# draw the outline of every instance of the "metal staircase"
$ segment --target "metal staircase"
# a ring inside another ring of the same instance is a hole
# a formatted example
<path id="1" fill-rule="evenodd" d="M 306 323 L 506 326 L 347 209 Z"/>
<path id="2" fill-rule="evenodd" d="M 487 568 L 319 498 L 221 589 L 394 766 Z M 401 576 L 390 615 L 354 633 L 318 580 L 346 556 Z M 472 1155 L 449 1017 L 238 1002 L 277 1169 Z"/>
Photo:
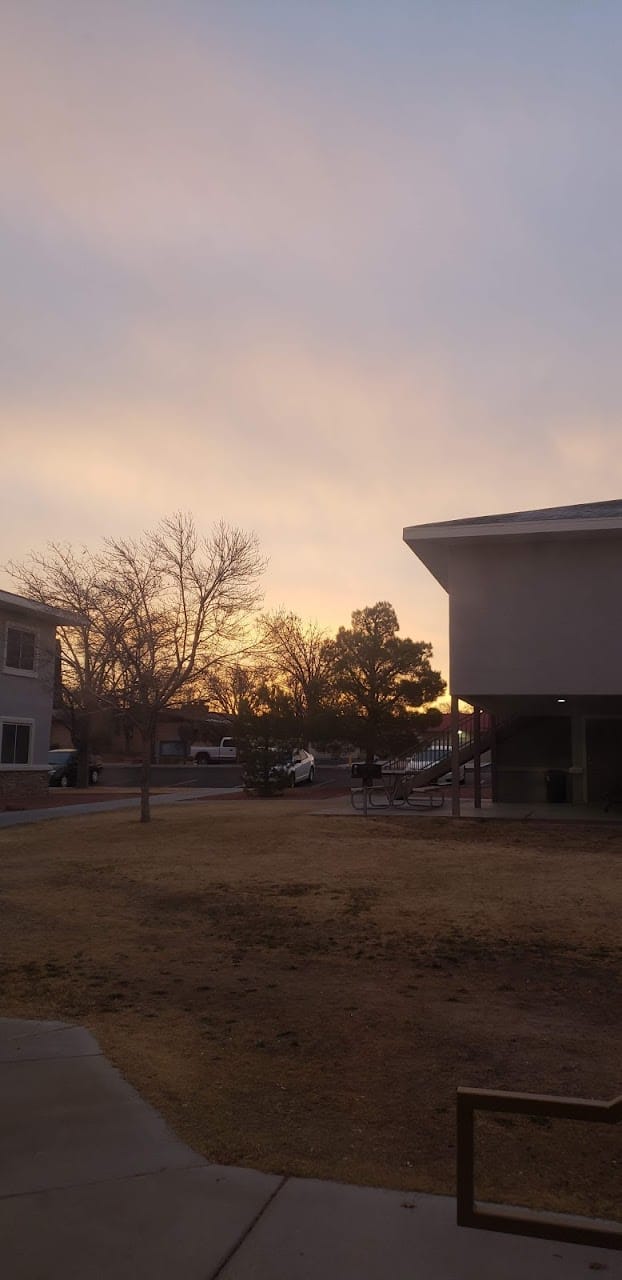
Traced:
<path id="1" fill-rule="evenodd" d="M 415 777 L 418 787 L 432 784 L 451 771 L 452 763 L 451 729 L 448 728 L 423 745 L 404 755 L 383 761 L 382 766 L 383 772 L 397 773 L 401 772 Z M 475 757 L 475 716 L 472 712 L 459 716 L 459 761 L 460 767 Z M 497 721 L 495 725 L 490 724 L 480 729 L 479 744 L 480 755 L 491 748 L 496 737 L 507 734 L 515 724 L 515 718 L 509 720 Z"/>

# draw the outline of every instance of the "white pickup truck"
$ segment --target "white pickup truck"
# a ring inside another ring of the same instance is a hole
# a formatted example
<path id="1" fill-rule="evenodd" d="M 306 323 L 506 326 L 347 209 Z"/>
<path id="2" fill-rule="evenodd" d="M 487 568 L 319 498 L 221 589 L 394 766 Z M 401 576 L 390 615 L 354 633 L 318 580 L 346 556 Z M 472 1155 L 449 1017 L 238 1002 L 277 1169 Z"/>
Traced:
<path id="1" fill-rule="evenodd" d="M 198 765 L 227 762 L 235 763 L 237 759 L 237 750 L 233 737 L 223 737 L 219 745 L 201 742 L 192 744 L 189 752 L 191 760 Z"/>

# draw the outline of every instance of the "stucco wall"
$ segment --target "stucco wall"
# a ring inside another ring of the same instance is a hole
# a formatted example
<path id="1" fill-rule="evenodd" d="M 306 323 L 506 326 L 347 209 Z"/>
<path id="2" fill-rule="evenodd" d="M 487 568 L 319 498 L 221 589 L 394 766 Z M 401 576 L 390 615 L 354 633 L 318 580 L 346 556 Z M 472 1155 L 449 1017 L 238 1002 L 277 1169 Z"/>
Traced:
<path id="1" fill-rule="evenodd" d="M 55 664 L 55 627 L 47 622 L 42 622 L 35 618 L 31 621 L 22 614 L 12 614 L 3 610 L 0 614 L 0 718 L 31 719 L 35 721 L 31 763 L 45 765 L 48 758 Z M 33 629 L 37 632 L 37 667 L 35 676 L 9 673 L 4 671 L 6 623 L 22 628 Z"/>
<path id="2" fill-rule="evenodd" d="M 449 565 L 450 620 L 450 675 L 452 691 L 459 694 L 524 695 L 622 695 L 622 537 L 609 535 L 580 538 L 547 538 L 531 542 L 478 543 L 451 549 Z"/>
<path id="3" fill-rule="evenodd" d="M 527 718 L 518 724 L 512 733 L 506 738 L 500 737 L 496 751 L 496 800 L 507 802 L 521 801 L 533 803 L 544 803 L 547 799 L 546 775 L 551 770 L 568 770 L 572 764 L 571 735 L 570 719 L 566 717 Z"/>

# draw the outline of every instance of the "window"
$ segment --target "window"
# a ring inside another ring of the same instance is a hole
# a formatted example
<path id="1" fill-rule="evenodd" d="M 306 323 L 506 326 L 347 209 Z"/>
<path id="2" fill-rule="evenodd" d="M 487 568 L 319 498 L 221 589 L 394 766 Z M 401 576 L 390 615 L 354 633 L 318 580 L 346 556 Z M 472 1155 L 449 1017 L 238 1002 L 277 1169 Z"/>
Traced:
<path id="1" fill-rule="evenodd" d="M 28 765 L 30 761 L 30 754 L 32 727 L 31 723 L 3 721 L 1 725 L 0 752 L 0 765 Z"/>
<path id="2" fill-rule="evenodd" d="M 35 667 L 36 633 L 31 630 L 21 629 L 7 624 L 5 651 L 5 668 L 15 671 L 34 673 Z"/>

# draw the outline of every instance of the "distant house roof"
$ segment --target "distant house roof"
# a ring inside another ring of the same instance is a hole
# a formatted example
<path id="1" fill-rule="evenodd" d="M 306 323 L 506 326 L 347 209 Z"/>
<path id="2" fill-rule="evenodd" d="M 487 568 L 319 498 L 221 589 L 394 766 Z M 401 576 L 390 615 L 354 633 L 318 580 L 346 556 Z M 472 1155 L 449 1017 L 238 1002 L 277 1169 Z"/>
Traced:
<path id="1" fill-rule="evenodd" d="M 408 527 L 403 530 L 403 539 L 443 586 L 448 589 L 448 546 L 462 544 L 472 539 L 487 539 L 559 537 L 567 535 L 581 535 L 608 531 L 622 533 L 622 498 L 607 501 L 463 518 Z"/>
<path id="2" fill-rule="evenodd" d="M 78 626 L 85 625 L 87 620 L 81 615 L 72 611 L 61 609 L 0 589 L 0 606 L 14 611 L 45 618 L 57 625 Z"/>
<path id="3" fill-rule="evenodd" d="M 224 713 L 210 710 L 203 705 L 191 704 L 182 704 L 163 709 L 158 715 L 161 722 L 177 722 L 183 720 L 198 722 L 212 722 L 216 724 L 229 724 L 233 723 L 233 717 Z"/>

